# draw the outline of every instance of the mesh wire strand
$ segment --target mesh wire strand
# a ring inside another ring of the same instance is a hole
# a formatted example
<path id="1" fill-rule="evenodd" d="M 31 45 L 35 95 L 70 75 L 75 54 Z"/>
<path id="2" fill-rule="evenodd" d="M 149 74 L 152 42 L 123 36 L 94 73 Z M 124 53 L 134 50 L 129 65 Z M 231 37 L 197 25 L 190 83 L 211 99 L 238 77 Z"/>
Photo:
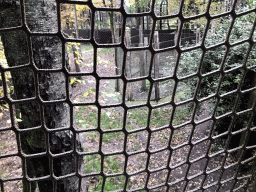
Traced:
<path id="1" fill-rule="evenodd" d="M 203 175 L 202 183 L 195 189 L 190 191 L 206 191 L 214 186 L 216 191 L 220 191 L 223 184 L 234 181 L 229 191 L 235 190 L 235 184 L 243 179 L 247 179 L 243 186 L 236 187 L 236 190 L 247 190 L 251 180 L 256 177 L 255 168 L 255 156 L 250 160 L 254 160 L 251 173 L 243 176 L 239 176 L 239 169 L 237 169 L 233 176 L 222 181 L 221 177 L 228 168 L 224 163 L 231 151 L 227 148 L 228 144 L 224 147 L 224 158 L 220 167 L 212 171 L 207 171 L 205 167 L 198 175 L 188 176 L 189 170 L 193 163 L 206 159 L 208 164 L 210 160 L 210 144 L 204 155 L 191 161 L 189 157 L 194 146 L 205 141 L 214 142 L 213 136 L 208 136 L 196 142 L 192 142 L 192 136 L 195 130 L 196 125 L 211 120 L 215 123 L 217 118 L 214 116 L 218 103 L 223 96 L 219 96 L 219 90 L 225 73 L 223 67 L 227 52 L 225 54 L 219 71 L 222 77 L 218 83 L 218 87 L 215 94 L 211 98 L 217 98 L 213 114 L 207 119 L 200 122 L 195 122 L 196 108 L 199 102 L 196 96 L 199 91 L 199 86 L 196 86 L 194 96 L 190 100 L 178 103 L 174 102 L 175 93 L 172 95 L 171 101 L 155 106 L 150 105 L 150 96 L 145 104 L 133 106 L 127 106 L 125 99 L 127 83 L 145 79 L 149 80 L 151 84 L 149 91 L 149 95 L 153 94 L 153 84 L 163 80 L 174 80 L 174 93 L 177 88 L 177 84 L 181 81 L 177 76 L 178 64 L 182 53 L 195 50 L 200 48 L 203 55 L 209 50 L 215 47 L 225 46 L 227 50 L 236 45 L 248 42 L 250 49 L 255 43 L 253 39 L 253 34 L 255 26 L 255 20 L 249 38 L 232 44 L 229 41 L 232 28 L 237 17 L 251 13 L 255 13 L 256 8 L 240 13 L 235 12 L 236 0 L 233 3 L 230 10 L 219 15 L 211 16 L 209 12 L 211 1 L 209 1 L 205 13 L 189 17 L 184 17 L 182 11 L 185 1 L 181 1 L 179 10 L 177 14 L 166 16 L 156 16 L 154 10 L 156 5 L 154 0 L 153 0 L 150 9 L 147 13 L 134 14 L 125 12 L 124 4 L 124 0 L 120 2 L 120 8 L 113 8 L 97 7 L 90 1 L 56 1 L 58 17 L 58 31 L 53 33 L 41 32 L 30 32 L 25 22 L 25 15 L 24 0 L 20 0 L 22 15 L 22 27 L 16 27 L 0 29 L 0 32 L 9 32 L 19 29 L 25 29 L 29 44 L 31 35 L 36 36 L 46 36 L 57 35 L 61 40 L 63 45 L 62 49 L 63 54 L 62 58 L 65 58 L 65 42 L 70 42 L 91 43 L 94 49 L 93 72 L 89 73 L 76 73 L 67 71 L 63 64 L 62 70 L 52 70 L 40 69 L 41 72 L 53 71 L 65 73 L 66 83 L 66 92 L 67 98 L 58 102 L 67 102 L 70 106 L 71 117 L 74 111 L 73 107 L 78 106 L 95 105 L 98 109 L 98 126 L 95 130 L 99 131 L 100 137 L 100 144 L 98 152 L 94 152 L 86 153 L 87 155 L 98 154 L 104 159 L 107 155 L 102 152 L 102 139 L 104 133 L 109 133 L 116 132 L 116 130 L 105 130 L 101 129 L 101 114 L 100 110 L 112 107 L 120 107 L 124 108 L 123 126 L 121 130 L 124 134 L 124 147 L 122 151 L 113 153 L 110 155 L 124 155 L 125 159 L 124 164 L 124 172 L 109 174 L 103 172 L 103 160 L 101 162 L 101 172 L 81 175 L 76 167 L 75 173 L 62 176 L 61 179 L 77 175 L 80 179 L 99 175 L 103 177 L 102 191 L 103 191 L 106 179 L 110 177 L 123 175 L 125 176 L 124 187 L 121 191 L 129 191 L 127 188 L 129 178 L 140 173 L 147 173 L 145 186 L 139 189 L 133 189 L 132 191 L 146 190 L 169 191 L 173 185 L 185 183 L 184 188 L 177 191 L 188 191 L 187 187 L 190 181 Z M 119 11 L 123 16 L 121 42 L 113 44 L 97 44 L 94 38 L 95 31 L 91 30 L 91 38 L 87 40 L 85 39 L 67 39 L 63 37 L 61 28 L 60 7 L 62 3 L 82 5 L 88 5 L 91 10 L 92 17 L 91 22 L 91 28 L 95 28 L 94 16 L 97 11 Z M 149 46 L 136 48 L 130 47 L 126 47 L 125 36 L 125 31 L 126 19 L 130 17 L 137 17 L 140 16 L 151 16 L 153 21 L 152 26 L 151 38 L 149 40 Z M 169 139 L 169 145 L 163 148 L 153 151 L 148 148 L 151 142 L 152 135 L 155 131 L 149 128 L 150 116 L 153 109 L 166 106 L 170 105 L 174 108 L 170 114 L 170 123 L 166 126 L 160 128 L 157 131 L 170 128 L 172 133 L 168 135 Z M 112 77 L 99 77 L 96 71 L 97 59 L 96 49 L 100 48 L 108 48 L 110 47 L 120 47 L 124 50 L 123 65 L 120 76 Z M 68 79 L 72 76 L 88 76 L 91 75 L 96 79 L 96 101 L 92 103 L 72 103 L 70 96 L 69 84 Z M 180 21 L 177 34 L 175 41 L 175 46 L 163 49 L 155 49 L 154 40 L 153 41 L 156 23 L 160 18 L 165 19 L 178 18 Z M 152 54 L 148 76 L 130 79 L 125 76 L 126 60 L 128 51 L 138 51 L 141 50 L 149 50 Z M 185 162 L 174 167 L 169 167 L 173 151 L 183 147 L 185 145 L 180 145 L 174 149 L 171 145 L 173 133 L 173 131 L 188 124 L 192 125 L 191 135 L 186 145 L 190 147 Z M 184 23 L 197 19 L 205 16 L 207 21 L 201 43 L 189 48 L 185 49 L 181 47 L 179 42 L 181 38 L 182 27 Z M 175 69 L 172 77 L 156 79 L 150 76 L 153 69 L 153 58 L 157 53 L 161 53 L 170 50 L 177 50 Z M 120 104 L 102 105 L 99 102 L 99 88 L 100 80 L 118 79 L 119 78 L 124 82 L 122 101 Z M 213 19 L 229 15 L 233 18 L 225 41 L 210 47 L 205 47 L 206 34 L 209 29 L 209 23 Z M 126 130 L 125 125 L 127 118 L 127 110 L 139 107 L 147 107 L 149 110 L 149 115 L 146 127 L 140 130 L 130 131 Z M 38 90 L 36 99 L 28 99 L 15 101 L 8 98 L 6 81 L 3 72 L 13 70 L 10 68 L 1 68 L 3 85 L 4 89 L 4 98 L 9 103 L 12 123 L 12 127 L 1 128 L 0 131 L 5 131 L 12 130 L 19 136 L 20 132 L 30 130 L 30 128 L 23 130 L 18 130 L 14 125 L 14 111 L 13 104 L 18 103 L 23 103 L 35 100 L 43 104 L 56 104 L 57 101 L 44 101 L 40 99 Z M 128 134 L 139 132 L 140 131 L 148 131 L 148 136 L 146 149 L 138 152 L 127 152 L 127 147 Z M 190 102 L 194 102 L 195 106 L 193 110 L 191 120 L 184 125 L 174 127 L 172 124 L 176 108 Z M 129 156 L 143 153 L 147 153 L 146 168 L 140 171 L 130 174 L 126 172 Z M 167 166 L 153 170 L 149 169 L 150 157 L 165 150 L 169 151 L 170 155 L 166 156 Z M 150 175 L 164 170 L 167 171 L 167 179 L 160 184 L 149 187 Z M 184 176 L 174 183 L 168 182 L 172 171 L 183 165 L 188 165 L 187 170 Z M 12 154 L 0 155 L 0 159 L 17 156 L 23 160 L 29 157 L 40 157 L 40 154 L 26 155 L 22 153 L 20 140 L 18 136 L 17 137 L 18 153 Z M 219 170 L 221 173 L 217 181 L 216 181 L 204 187 L 205 178 L 213 172 Z M 242 93 L 241 90 L 242 83 L 240 81 L 238 89 L 233 92 L 237 95 L 234 102 L 234 106 L 230 114 L 237 115 L 236 108 Z M 1 191 L 5 192 L 4 183 L 11 181 L 22 180 L 25 175 L 24 172 L 22 177 L 12 178 L 0 178 Z M 39 179 L 51 179 L 54 184 L 54 191 L 57 191 L 56 178 L 51 170 L 50 175 Z M 196 73 L 185 77 L 182 80 L 197 77 L 201 81 L 203 76 L 199 70 Z M 253 119 L 255 108 L 255 103 L 252 108 L 247 110 L 252 112 L 249 121 L 250 123 Z M 232 135 L 231 125 L 227 132 L 229 144 Z M 244 152 L 247 148 L 246 143 L 250 135 L 247 133 L 246 142 L 241 146 Z M 241 157 L 234 166 L 240 167 L 242 163 Z M 240 69 L 248 70 L 245 61 Z M 46 147 L 49 155 L 50 149 L 49 138 Z M 30 61 L 32 61 L 32 48 L 30 45 Z M 35 74 L 35 85 L 39 84 L 38 79 Z M 70 117 L 71 127 L 74 126 L 73 118 Z M 14 69 L 21 70 L 24 66 L 20 65 Z M 84 132 L 72 128 L 74 133 Z M 53 165 L 53 157 L 50 157 L 51 168 Z M 248 124 L 245 131 L 250 132 L 250 128 Z M 43 109 L 41 104 L 41 115 L 43 120 Z M 198 64 L 199 68 L 202 64 L 202 58 Z M 61 128 L 58 130 L 68 130 L 69 128 Z M 29 180 L 38 181 L 37 177 Z M 27 167 L 23 165 L 23 173 Z M 46 130 L 48 133 L 55 130 Z M 35 69 L 36 74 L 40 72 L 39 71 Z M 76 154 L 81 154 L 77 150 Z M 213 131 L 213 125 L 210 130 Z M 64 153 L 62 156 L 68 155 Z M 256 89 L 252 88 L 249 91 Z"/>

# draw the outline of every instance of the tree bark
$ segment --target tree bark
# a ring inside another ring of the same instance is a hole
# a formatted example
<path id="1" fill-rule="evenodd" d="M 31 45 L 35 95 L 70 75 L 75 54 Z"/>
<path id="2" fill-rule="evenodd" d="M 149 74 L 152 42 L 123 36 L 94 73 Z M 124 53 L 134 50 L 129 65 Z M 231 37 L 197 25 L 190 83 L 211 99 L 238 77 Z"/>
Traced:
<path id="1" fill-rule="evenodd" d="M 33 154 L 42 152 L 48 152 L 42 157 L 30 158 L 25 157 L 23 162 L 27 177 L 34 178 L 50 175 L 51 166 L 53 169 L 53 174 L 58 177 L 75 172 L 76 168 L 76 163 L 78 163 L 78 169 L 83 169 L 83 159 L 74 153 L 56 158 L 52 158 L 48 153 L 59 154 L 68 151 L 76 150 L 81 152 L 82 148 L 79 139 L 75 140 L 74 133 L 70 130 L 53 132 L 48 133 L 42 124 L 43 121 L 45 126 L 50 129 L 65 127 L 70 127 L 70 111 L 67 103 L 63 102 L 56 104 L 42 104 L 36 94 L 36 87 L 39 87 L 39 94 L 41 98 L 46 101 L 50 101 L 64 99 L 68 96 L 66 92 L 64 76 L 62 72 L 40 72 L 34 69 L 32 62 L 40 69 L 53 69 L 62 68 L 62 53 L 62 43 L 56 35 L 48 36 L 28 36 L 22 29 L 1 33 L 6 59 L 10 67 L 19 66 L 23 64 L 29 64 L 26 68 L 11 71 L 15 94 L 15 99 L 36 98 L 32 101 L 15 105 L 16 113 L 22 121 L 18 125 L 19 129 L 38 127 L 38 129 L 33 131 L 27 131 L 19 134 L 21 141 L 21 147 L 23 152 L 27 154 Z M 27 25 L 32 32 L 57 32 L 57 14 L 55 1 L 51 0 L 46 1 L 40 0 L 26 0 L 25 5 Z M 0 0 L 1 13 L 0 18 L 0 28 L 16 27 L 21 25 L 21 15 L 19 3 L 14 0 Z M 40 192 L 49 192 L 53 191 L 53 182 L 56 182 L 57 192 L 75 192 L 79 191 L 79 177 L 72 176 L 58 181 L 44 180 L 37 182 Z M 31 191 L 36 191 L 36 182 L 30 182 L 24 176 L 23 183 L 23 192 Z M 85 180 L 81 185 L 80 191 L 86 191 Z M 33 56 L 29 54 L 29 47 L 32 46 Z M 43 119 L 41 113 L 40 106 L 43 110 Z M 27 44 L 30 37 L 31 45 Z M 39 80 L 35 83 L 35 76 Z M 48 143 L 49 151 L 46 148 Z"/>
<path id="2" fill-rule="evenodd" d="M 158 54 L 153 57 L 155 57 L 154 60 L 154 78 L 157 79 L 159 78 L 159 54 Z M 160 99 L 160 96 L 159 81 L 158 81 L 154 83 L 155 85 L 155 100 L 157 103 Z M 159 49 L 159 41 L 158 32 L 155 32 L 154 36 L 155 48 L 158 49 Z"/>
<path id="3" fill-rule="evenodd" d="M 131 77 L 131 52 L 127 52 L 126 55 L 127 53 L 126 57 L 126 61 L 125 65 L 126 73 L 127 78 L 131 79 L 132 75 Z M 133 99 L 132 84 L 134 82 L 131 82 L 127 84 L 126 92 L 127 96 L 127 100 L 130 101 L 134 100 Z M 128 47 L 130 47 L 130 43 L 129 34 L 127 33 L 125 33 L 125 39 L 127 48 Z"/>
<path id="4" fill-rule="evenodd" d="M 143 77 L 146 75 L 145 68 L 146 64 L 145 64 L 146 62 L 145 57 L 146 51 L 141 51 L 140 56 L 140 76 Z M 141 24 L 139 27 L 139 43 L 140 43 L 139 47 L 144 47 L 145 44 L 144 43 L 143 28 Z M 146 79 L 142 80 L 141 88 L 141 92 L 142 90 L 143 92 L 146 91 L 147 87 L 146 89 L 146 80 L 144 80 Z"/>

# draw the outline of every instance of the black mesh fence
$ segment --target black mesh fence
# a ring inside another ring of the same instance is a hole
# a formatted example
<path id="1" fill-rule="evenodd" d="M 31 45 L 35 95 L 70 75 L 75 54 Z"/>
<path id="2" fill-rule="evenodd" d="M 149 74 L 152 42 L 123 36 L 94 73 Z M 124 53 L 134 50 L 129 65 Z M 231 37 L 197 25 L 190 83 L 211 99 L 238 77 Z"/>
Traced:
<path id="1" fill-rule="evenodd" d="M 256 169 L 256 125 L 255 116 L 256 80 L 255 61 L 256 57 L 255 32 L 256 5 L 254 1 L 165 1 L 165 12 L 161 12 L 160 5 L 164 2 L 153 0 L 144 1 L 104 0 L 81 1 L 55 0 L 0 0 L 0 178 L 0 191 L 41 191 L 67 192 L 86 191 L 167 191 L 171 192 L 190 191 L 255 191 Z M 164 23 L 160 30 L 160 23 Z"/>

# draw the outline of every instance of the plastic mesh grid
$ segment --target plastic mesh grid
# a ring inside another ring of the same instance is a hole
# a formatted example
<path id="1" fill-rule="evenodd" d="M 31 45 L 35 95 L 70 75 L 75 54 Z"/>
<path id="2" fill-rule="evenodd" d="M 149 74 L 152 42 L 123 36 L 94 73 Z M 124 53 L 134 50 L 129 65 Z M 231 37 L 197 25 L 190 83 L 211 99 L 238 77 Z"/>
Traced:
<path id="1" fill-rule="evenodd" d="M 206 101 L 213 98 L 217 100 L 212 115 L 207 118 L 199 122 L 195 120 L 197 106 L 204 100 L 198 100 L 197 95 L 199 91 L 199 84 L 196 86 L 194 95 L 191 99 L 177 103 L 173 94 L 170 101 L 153 106 L 150 101 L 150 96 L 144 104 L 130 106 L 126 105 L 126 100 L 125 95 L 129 82 L 133 82 L 146 79 L 150 82 L 149 95 L 153 94 L 153 85 L 160 81 L 169 80 L 173 80 L 174 84 L 173 92 L 174 94 L 180 81 L 197 77 L 200 83 L 205 75 L 198 70 L 193 74 L 178 79 L 177 72 L 180 58 L 182 53 L 192 51 L 198 49 L 202 49 L 202 59 L 208 50 L 223 46 L 228 50 L 235 46 L 242 44 L 246 42 L 249 44 L 246 58 L 248 58 L 250 51 L 255 43 L 253 36 L 254 35 L 255 21 L 251 30 L 249 38 L 244 39 L 233 43 L 229 41 L 232 29 L 237 18 L 255 12 L 255 8 L 242 12 L 237 12 L 236 7 L 237 1 L 231 2 L 231 7 L 219 15 L 210 15 L 211 0 L 206 5 L 205 12 L 189 17 L 184 17 L 183 8 L 185 1 L 181 1 L 177 13 L 175 14 L 163 16 L 157 16 L 156 11 L 157 7 L 155 0 L 152 0 L 149 12 L 139 13 L 127 13 L 124 6 L 124 1 L 122 0 L 117 8 L 99 7 L 90 1 L 63 1 L 59 0 L 55 2 L 57 9 L 57 31 L 49 32 L 41 31 L 31 32 L 26 22 L 25 15 L 25 1 L 21 0 L 17 5 L 21 8 L 22 21 L 21 26 L 12 26 L 9 28 L 1 28 L 0 32 L 4 32 L 11 33 L 12 31 L 21 30 L 25 32 L 28 40 L 29 60 L 33 61 L 32 47 L 31 44 L 33 37 L 50 36 L 56 36 L 62 41 L 62 65 L 61 69 L 37 69 L 33 63 L 6 68 L 0 67 L 1 71 L 4 91 L 4 95 L 1 99 L 6 101 L 9 105 L 11 120 L 11 126 L 0 129 L 1 132 L 11 130 L 15 132 L 17 140 L 18 152 L 14 154 L 0 155 L 0 159 L 17 156 L 23 161 L 27 158 L 36 157 L 40 157 L 45 154 L 49 157 L 51 170 L 49 175 L 39 178 L 29 178 L 26 172 L 27 167 L 24 163 L 22 169 L 23 176 L 15 178 L 0 178 L 1 191 L 5 191 L 5 182 L 20 180 L 25 178 L 31 181 L 35 181 L 47 179 L 51 179 L 54 184 L 54 191 L 57 191 L 56 180 L 76 176 L 81 180 L 90 176 L 102 175 L 102 192 L 106 181 L 109 177 L 124 176 L 124 183 L 122 191 L 130 191 L 127 189 L 129 177 L 130 178 L 141 173 L 146 173 L 145 185 L 141 188 L 130 190 L 132 191 L 149 190 L 162 191 L 173 191 L 172 186 L 177 184 L 184 187 L 175 191 L 189 191 L 188 187 L 190 181 L 199 177 L 203 178 L 201 184 L 196 188 L 190 191 L 210 191 L 213 186 L 216 191 L 221 191 L 221 186 L 231 182 L 230 191 L 246 191 L 251 181 L 256 176 L 255 167 L 255 156 L 251 157 L 250 161 L 254 162 L 251 168 L 251 172 L 243 176 L 239 175 L 239 167 L 247 162 L 240 159 L 230 166 L 225 166 L 225 162 L 228 157 L 233 151 L 227 148 L 232 136 L 232 124 L 224 135 L 227 135 L 227 143 L 223 149 L 224 159 L 219 167 L 214 170 L 207 171 L 206 167 L 197 174 L 190 176 L 189 171 L 190 167 L 195 163 L 205 158 L 207 165 L 212 157 L 210 154 L 210 145 L 202 156 L 191 160 L 190 155 L 194 146 L 207 141 L 212 143 L 216 137 L 210 135 L 200 140 L 192 141 L 192 136 L 196 126 L 210 120 L 214 123 L 219 119 L 214 115 L 219 101 L 226 96 L 235 95 L 234 106 L 226 115 L 238 116 L 243 113 L 236 111 L 241 95 L 255 90 L 255 86 L 242 92 L 241 87 L 246 73 L 244 73 L 237 89 L 228 94 L 220 95 L 221 84 L 227 71 L 224 70 L 224 63 L 229 51 L 225 51 L 221 66 L 217 72 L 212 72 L 212 74 L 220 74 L 220 80 L 218 84 L 216 92 L 211 96 L 204 99 Z M 58 131 L 72 130 L 75 136 L 81 132 L 87 132 L 76 129 L 72 114 L 74 114 L 74 107 L 83 106 L 93 106 L 97 108 L 98 126 L 87 131 L 98 131 L 99 135 L 99 148 L 97 152 L 79 152 L 75 143 L 74 150 L 65 153 L 57 154 L 52 154 L 50 148 L 50 134 L 57 131 L 43 126 L 47 139 L 46 153 L 24 154 L 22 150 L 20 137 L 23 132 L 41 128 L 39 127 L 20 129 L 15 125 L 14 105 L 18 103 L 20 104 L 35 101 L 40 104 L 41 118 L 41 124 L 44 125 L 44 105 L 56 105 L 56 103 L 67 103 L 70 111 L 70 127 L 58 128 Z M 148 46 L 136 47 L 127 47 L 125 36 L 126 32 L 124 27 L 122 27 L 121 38 L 119 42 L 112 44 L 99 44 L 94 40 L 95 30 L 91 30 L 90 39 L 68 39 L 63 37 L 61 26 L 61 14 L 60 8 L 62 3 L 82 5 L 87 5 L 91 11 L 91 29 L 95 29 L 95 14 L 99 11 L 112 11 L 119 12 L 123 15 L 122 26 L 126 26 L 127 18 L 149 16 L 152 18 L 152 30 Z M 53 174 L 53 159 L 60 156 L 65 156 L 73 153 L 77 156 L 85 155 L 99 154 L 101 158 L 101 169 L 100 173 L 80 174 L 77 166 L 74 173 L 57 177 Z M 36 93 L 35 97 L 21 100 L 13 100 L 9 97 L 7 89 L 7 83 L 5 79 L 5 72 L 24 69 L 29 65 L 36 75 L 34 79 L 36 87 Z M 76 73 L 67 70 L 65 60 L 65 42 L 90 43 L 93 47 L 93 71 Z M 120 71 L 120 75 L 112 77 L 102 77 L 97 74 L 97 49 L 115 47 L 122 48 L 124 53 L 122 70 Z M 65 99 L 45 101 L 40 96 L 38 74 L 45 72 L 61 72 L 65 77 Z M 69 78 L 73 76 L 94 77 L 96 82 L 96 98 L 94 102 L 86 102 L 76 103 L 71 101 L 70 94 Z M 148 50 L 152 55 L 149 68 L 149 75 L 131 79 L 125 76 L 126 61 L 128 51 L 140 51 L 142 50 Z M 179 24 L 174 46 L 163 49 L 156 49 L 154 42 L 154 34 L 156 30 L 156 22 L 162 19 L 171 19 L 173 18 L 179 18 Z M 205 30 L 202 37 L 201 42 L 192 47 L 185 48 L 180 46 L 180 42 L 183 24 L 192 21 L 204 17 L 206 21 Z M 103 105 L 99 102 L 100 80 L 121 79 L 123 82 L 123 91 L 122 100 L 119 104 Z M 153 68 L 154 57 L 158 54 L 169 50 L 175 50 L 177 53 L 175 66 L 172 77 L 155 78 L 151 76 Z M 226 16 L 231 16 L 231 23 L 226 36 L 223 42 L 207 47 L 205 45 L 205 41 L 210 22 L 215 19 Z M 124 110 L 123 121 L 123 127 L 120 129 L 107 130 L 102 129 L 101 118 L 101 110 L 120 106 Z M 148 108 L 148 113 L 147 126 L 138 130 L 130 131 L 126 129 L 127 114 L 129 110 L 133 109 L 143 107 Z M 115 132 L 122 131 L 124 135 L 123 150 L 109 154 L 102 152 L 103 134 Z M 157 108 L 163 108 L 166 106 L 172 106 L 172 110 L 169 115 L 171 120 L 167 125 L 154 130 L 150 128 L 150 120 L 152 111 Z M 147 131 L 148 135 L 147 140 L 147 144 L 145 150 L 134 152 L 127 152 L 128 135 L 141 131 Z M 103 159 L 110 155 L 124 155 L 124 167 L 122 172 L 117 173 L 107 174 L 103 171 L 104 167 L 104 163 Z M 172 123 L 175 117 L 174 113 L 178 107 L 192 102 L 195 105 L 191 114 L 191 119 L 184 124 L 176 126 Z M 152 135 L 157 131 L 168 129 L 172 130 L 168 136 L 169 140 L 168 146 L 158 149 L 154 151 L 150 150 L 150 146 Z M 126 172 L 129 156 L 146 153 L 145 168 L 137 172 L 131 173 Z M 171 144 L 174 131 L 187 125 L 192 125 L 191 133 L 186 143 L 173 147 Z M 149 168 L 151 156 L 164 151 L 168 151 L 166 158 L 167 163 L 165 167 L 158 168 L 153 170 Z M 189 148 L 185 161 L 173 167 L 170 164 L 173 152 L 187 145 Z M 244 112 L 251 112 L 248 120 L 248 124 L 245 129 L 239 131 L 247 131 L 245 142 L 239 147 L 245 151 L 256 146 L 248 147 L 246 143 L 253 128 L 249 127 L 254 116 L 255 106 L 255 102 L 252 107 Z M 169 182 L 171 173 L 176 168 L 187 165 L 187 169 L 182 177 L 173 183 Z M 167 176 L 163 183 L 153 185 L 149 185 L 150 177 L 161 171 L 165 171 Z M 205 186 L 204 183 L 210 174 L 220 170 L 220 177 L 215 181 L 209 185 Z M 232 176 L 222 180 L 222 174 L 231 167 L 237 168 Z M 242 65 L 235 70 L 242 69 L 245 71 L 254 67 L 248 67 L 245 59 Z M 240 186 L 235 185 L 244 179 L 247 181 Z M 202 66 L 203 58 L 198 64 L 198 69 Z M 11 1 L 6 1 L 7 5 Z M 210 130 L 213 131 L 213 125 Z M 81 187 L 79 184 L 79 192 Z"/>

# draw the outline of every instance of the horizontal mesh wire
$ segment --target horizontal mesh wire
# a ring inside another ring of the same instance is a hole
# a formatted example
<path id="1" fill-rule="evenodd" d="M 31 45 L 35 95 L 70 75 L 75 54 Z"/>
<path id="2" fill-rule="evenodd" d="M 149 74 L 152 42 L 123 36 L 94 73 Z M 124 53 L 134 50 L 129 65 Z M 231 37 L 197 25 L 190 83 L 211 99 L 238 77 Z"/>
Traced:
<path id="1" fill-rule="evenodd" d="M 22 191 L 25 181 L 29 183 L 29 191 L 33 191 L 33 181 L 37 181 L 36 188 L 40 187 L 40 182 L 47 181 L 52 191 L 62 191 L 58 186 L 59 181 L 69 184 L 74 177 L 74 191 L 213 191 L 253 191 L 253 182 L 256 178 L 256 143 L 250 144 L 255 131 L 254 125 L 255 99 L 251 99 L 255 91 L 255 80 L 246 74 L 254 75 L 255 65 L 255 4 L 237 1 L 201 1 L 197 4 L 191 1 L 175 1 L 163 15 L 164 6 L 172 1 L 147 1 L 144 7 L 137 9 L 126 8 L 132 3 L 123 1 L 66 1 L 62 0 L 52 1 L 0 0 L 1 22 L 5 16 L 5 9 L 13 11 L 20 8 L 20 23 L 11 21 L 16 19 L 12 13 L 9 22 L 0 24 L 0 33 L 4 42 L 3 49 L 7 49 L 7 38 L 19 30 L 20 36 L 27 40 L 23 46 L 28 55 L 27 59 L 19 58 L 5 65 L 1 55 L 0 122 L 4 122 L 0 127 L 0 191 Z M 86 35 L 79 37 L 76 30 L 69 32 L 63 18 L 67 16 L 63 12 L 69 5 L 86 6 L 85 13 L 87 21 L 72 19 L 73 26 L 77 22 L 85 27 Z M 43 160 L 48 162 L 49 169 L 42 175 L 29 176 L 30 163 L 34 163 L 39 170 Z M 167 20 L 172 24 L 177 24 L 171 33 L 173 39 L 159 41 L 161 22 L 161 30 L 167 26 Z M 34 110 L 35 117 L 29 119 L 30 125 L 21 127 L 23 113 L 27 115 L 26 108 L 29 104 Z M 23 138 L 37 139 L 32 153 L 28 153 L 24 148 Z M 204 68 L 205 60 L 211 57 L 219 57 L 220 63 L 215 63 L 211 69 Z M 141 36 L 139 30 L 132 35 L 131 28 L 141 22 L 146 33 Z M 23 89 L 33 89 L 23 92 L 29 94 L 15 98 L 18 88 L 14 85 L 24 85 Z M 80 56 L 85 65 L 78 71 L 69 63 L 78 61 Z M 240 53 L 243 59 L 235 58 L 235 64 L 238 59 L 240 63 L 234 66 L 230 58 L 232 53 Z M 224 33 L 210 41 L 208 35 L 222 29 Z M 235 27 L 245 29 L 244 34 L 239 34 L 237 40 L 233 31 Z M 225 84 L 227 80 L 235 82 L 236 86 L 226 90 Z M 114 25 L 116 33 L 112 32 L 110 15 L 115 13 Z M 24 76 L 15 81 L 12 77 L 22 72 Z M 54 57 L 53 65 L 47 65 L 48 57 Z M 226 28 L 213 26 L 229 22 Z M 61 138 L 62 144 L 56 144 L 54 138 Z M 63 167 L 70 171 L 56 174 Z M 142 61 L 146 62 L 144 71 L 139 65 Z M 74 47 L 83 50 L 83 54 L 79 55 Z M 185 33 L 187 25 L 194 31 Z M 39 12 L 33 14 L 28 5 Z M 36 14 L 42 15 L 33 24 Z M 247 95 L 252 102 L 243 102 Z M 247 25 L 247 15 L 251 24 L 250 29 Z M 54 118 L 53 108 L 59 113 Z M 201 87 L 208 85 L 206 93 Z M 214 12 L 219 7 L 223 7 L 220 12 Z M 10 50 L 4 50 L 7 58 Z M 212 56 L 212 50 L 220 54 Z M 71 140 L 65 142 L 66 134 Z M 52 7 L 51 11 L 47 10 L 47 6 Z M 116 66 L 108 64 L 116 62 Z M 80 170 L 81 157 L 83 162 Z M 222 127 L 215 129 L 221 123 Z M 193 57 L 192 62 L 187 59 Z M 82 188 L 85 181 L 86 187 Z"/>

